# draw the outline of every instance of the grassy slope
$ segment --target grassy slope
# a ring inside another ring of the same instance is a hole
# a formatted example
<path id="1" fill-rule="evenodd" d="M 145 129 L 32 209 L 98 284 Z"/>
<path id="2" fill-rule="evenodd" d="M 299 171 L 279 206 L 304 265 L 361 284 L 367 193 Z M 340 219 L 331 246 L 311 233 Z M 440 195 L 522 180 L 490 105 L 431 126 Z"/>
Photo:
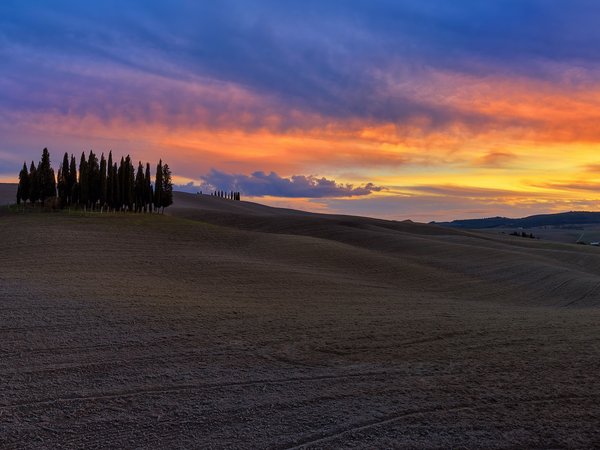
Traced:
<path id="1" fill-rule="evenodd" d="M 599 415 L 596 375 L 600 366 L 598 290 L 600 262 L 596 249 L 474 234 L 423 225 L 346 217 L 307 215 L 207 197 L 177 195 L 172 214 L 181 217 L 120 215 L 6 214 L 0 217 L 0 337 L 0 410 L 5 418 L 1 437 L 8 446 L 145 446 L 153 448 L 204 444 L 288 447 L 300 443 L 334 447 L 356 441 L 363 446 L 475 447 L 590 446 L 598 438 L 595 418 Z"/>

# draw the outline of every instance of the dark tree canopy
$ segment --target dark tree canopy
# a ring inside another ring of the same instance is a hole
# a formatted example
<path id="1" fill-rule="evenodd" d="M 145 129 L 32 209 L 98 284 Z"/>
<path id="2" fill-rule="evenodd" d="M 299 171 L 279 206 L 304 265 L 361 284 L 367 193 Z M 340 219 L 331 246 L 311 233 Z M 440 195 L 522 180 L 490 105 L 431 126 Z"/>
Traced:
<path id="1" fill-rule="evenodd" d="M 82 207 L 87 208 L 89 201 L 89 193 L 90 189 L 89 182 L 89 174 L 87 160 L 83 151 L 80 159 L 79 172 L 79 202 Z"/>
<path id="2" fill-rule="evenodd" d="M 40 198 L 40 192 L 39 183 L 36 166 L 32 160 L 29 173 L 30 183 L 30 199 L 31 203 L 37 202 Z"/>
<path id="3" fill-rule="evenodd" d="M 164 164 L 162 168 L 162 191 L 161 206 L 163 209 L 169 206 L 173 203 L 173 189 L 171 176 L 171 172 L 168 164 Z"/>
<path id="4" fill-rule="evenodd" d="M 41 161 L 38 165 L 37 173 L 39 192 L 39 197 L 43 204 L 47 198 L 56 197 L 56 181 L 54 171 L 51 166 L 49 153 L 47 148 L 44 148 Z"/>
<path id="5" fill-rule="evenodd" d="M 101 209 L 105 206 L 107 202 L 107 163 L 103 153 L 102 153 L 100 161 L 100 168 L 99 166 L 100 174 L 100 189 L 99 202 Z"/>
<path id="6" fill-rule="evenodd" d="M 17 204 L 21 204 L 21 201 L 25 202 L 29 199 L 30 191 L 30 177 L 28 172 L 26 163 L 24 162 L 21 170 L 19 174 L 19 183 L 17 191 Z"/>
<path id="7" fill-rule="evenodd" d="M 113 159 L 112 150 L 106 160 L 103 152 L 99 159 L 92 149 L 87 156 L 82 152 L 78 169 L 75 157 L 65 152 L 56 177 L 50 163 L 50 154 L 45 147 L 37 167 L 32 160 L 29 171 L 25 162 L 20 172 L 17 193 L 17 204 L 28 201 L 33 204 L 58 195 L 58 202 L 52 202 L 53 209 L 57 204 L 62 208 L 81 208 L 86 210 L 150 212 L 168 207 L 173 201 L 172 175 L 168 165 L 159 160 L 154 183 L 152 182 L 150 162 L 143 165 L 140 160 L 136 170 L 129 155 L 121 157 L 119 165 Z"/>
<path id="8" fill-rule="evenodd" d="M 155 209 L 159 209 L 162 205 L 162 201 L 163 183 L 162 179 L 163 177 L 163 173 L 162 160 L 160 160 L 157 166 L 155 179 L 154 198 L 154 205 Z"/>

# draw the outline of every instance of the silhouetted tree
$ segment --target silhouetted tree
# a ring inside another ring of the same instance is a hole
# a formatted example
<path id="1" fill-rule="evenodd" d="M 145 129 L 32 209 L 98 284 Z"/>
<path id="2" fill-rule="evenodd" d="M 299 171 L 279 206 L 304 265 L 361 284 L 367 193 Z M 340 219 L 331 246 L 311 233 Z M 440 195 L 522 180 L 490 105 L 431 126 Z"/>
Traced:
<path id="1" fill-rule="evenodd" d="M 89 177 L 88 164 L 85 156 L 85 152 L 82 152 L 79 168 L 78 192 L 79 196 L 79 206 L 86 208 L 88 207 L 90 195 L 89 190 Z"/>
<path id="2" fill-rule="evenodd" d="M 144 202 L 144 212 L 147 212 L 148 208 L 152 211 L 153 196 L 153 192 L 151 176 L 151 171 L 150 164 L 146 163 L 145 177 Z"/>
<path id="3" fill-rule="evenodd" d="M 114 190 L 113 168 L 112 151 L 110 151 L 109 154 L 107 166 L 106 187 L 106 203 L 110 209 L 114 208 Z"/>
<path id="4" fill-rule="evenodd" d="M 57 188 L 59 201 L 61 208 L 65 206 L 67 202 L 66 183 L 65 177 L 63 176 L 62 167 L 58 169 L 57 178 Z"/>
<path id="5" fill-rule="evenodd" d="M 106 206 L 107 202 L 107 163 L 103 153 L 101 155 L 99 172 L 100 170 L 100 196 L 99 194 L 100 207 L 103 208 Z"/>
<path id="6" fill-rule="evenodd" d="M 56 196 L 56 181 L 54 173 L 50 163 L 50 156 L 47 148 L 44 148 L 42 154 L 42 158 L 38 166 L 37 173 L 39 188 L 39 192 L 40 200 L 44 203 L 46 198 L 48 198 Z"/>
<path id="7" fill-rule="evenodd" d="M 87 161 L 88 167 L 89 199 L 89 202 L 93 210 L 100 199 L 100 193 L 101 189 L 100 184 L 100 169 L 98 159 L 92 150 L 90 150 L 89 156 Z"/>
<path id="8" fill-rule="evenodd" d="M 119 199 L 118 210 L 122 209 L 126 201 L 126 193 L 125 195 L 126 187 L 126 180 L 125 165 L 125 161 L 122 156 L 120 162 L 118 169 L 118 173 L 119 195 Z"/>
<path id="9" fill-rule="evenodd" d="M 20 204 L 22 199 L 25 204 L 30 196 L 30 179 L 26 163 L 24 162 L 23 166 L 19 174 L 19 183 L 17 191 L 17 204 Z"/>
<path id="10" fill-rule="evenodd" d="M 69 203 L 71 195 L 70 182 L 70 167 L 68 153 L 65 152 L 62 163 L 58 173 L 57 182 L 58 195 L 61 203 L 61 207 L 63 207 Z"/>
<path id="11" fill-rule="evenodd" d="M 113 165 L 113 209 L 119 210 L 122 204 L 120 195 L 121 195 L 120 181 L 119 170 L 115 162 Z"/>
<path id="12" fill-rule="evenodd" d="M 77 173 L 76 160 L 73 154 L 70 158 L 69 172 L 68 181 L 67 179 L 68 184 L 67 189 L 69 193 L 69 205 L 77 205 L 79 200 L 78 197 Z"/>
<path id="13" fill-rule="evenodd" d="M 40 193 L 39 180 L 37 174 L 37 170 L 32 160 L 29 173 L 30 187 L 30 193 L 29 198 L 31 203 L 34 204 L 38 201 L 40 197 Z"/>
<path id="14" fill-rule="evenodd" d="M 128 154 L 125 160 L 126 172 L 126 182 L 125 197 L 125 202 L 129 211 L 133 211 L 133 205 L 135 198 L 134 194 L 135 176 L 134 168 L 129 155 Z"/>
<path id="15" fill-rule="evenodd" d="M 162 171 L 162 192 L 161 205 L 164 213 L 164 208 L 170 206 L 173 202 L 173 190 L 171 172 L 168 164 L 164 164 Z"/>
<path id="16" fill-rule="evenodd" d="M 134 190 L 135 198 L 135 212 L 141 212 L 143 208 L 144 199 L 145 183 L 145 179 L 144 170 L 141 161 L 139 161 L 137 170 L 135 178 Z"/>
<path id="17" fill-rule="evenodd" d="M 154 207 L 157 211 L 162 205 L 163 179 L 162 181 L 163 173 L 162 160 L 160 160 L 157 166 L 155 179 L 154 196 Z"/>

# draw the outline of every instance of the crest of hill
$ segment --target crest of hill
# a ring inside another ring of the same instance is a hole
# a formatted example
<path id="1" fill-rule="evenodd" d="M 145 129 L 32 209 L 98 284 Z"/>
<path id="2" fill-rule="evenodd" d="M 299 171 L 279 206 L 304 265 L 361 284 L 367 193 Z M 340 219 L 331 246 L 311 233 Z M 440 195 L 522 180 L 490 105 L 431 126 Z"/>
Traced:
<path id="1" fill-rule="evenodd" d="M 257 203 L 244 201 L 237 201 L 201 194 L 192 194 L 181 192 L 174 192 L 174 204 L 166 210 L 167 215 L 194 220 L 199 220 L 217 225 L 233 227 L 247 230 L 269 232 L 306 235 L 319 235 L 323 237 L 332 237 L 338 232 L 340 227 L 347 229 L 356 229 L 400 232 L 433 235 L 462 234 L 457 230 L 452 230 L 434 225 L 415 223 L 409 220 L 403 221 L 393 221 L 363 217 L 314 213 L 298 210 L 272 207 Z M 17 183 L 0 183 L 0 205 L 8 205 L 15 203 Z"/>
<path id="2" fill-rule="evenodd" d="M 497 217 L 477 219 L 468 219 L 456 220 L 449 222 L 432 222 L 432 224 L 455 228 L 478 229 L 503 227 L 516 228 L 531 228 L 543 226 L 577 225 L 594 224 L 600 224 L 600 212 L 573 211 L 563 213 L 535 215 L 522 218 L 515 218 Z"/>
<path id="3" fill-rule="evenodd" d="M 195 220 L 199 220 L 217 225 L 234 227 L 247 230 L 280 233 L 308 235 L 330 238 L 339 233 L 341 228 L 358 230 L 384 232 L 400 232 L 427 235 L 461 235 L 465 232 L 440 227 L 436 225 L 416 223 L 409 220 L 401 221 L 395 221 L 355 216 L 315 213 L 292 209 L 272 207 L 256 203 L 244 201 L 234 201 L 208 195 L 174 192 L 174 204 L 168 210 L 169 214 L 178 217 Z"/>

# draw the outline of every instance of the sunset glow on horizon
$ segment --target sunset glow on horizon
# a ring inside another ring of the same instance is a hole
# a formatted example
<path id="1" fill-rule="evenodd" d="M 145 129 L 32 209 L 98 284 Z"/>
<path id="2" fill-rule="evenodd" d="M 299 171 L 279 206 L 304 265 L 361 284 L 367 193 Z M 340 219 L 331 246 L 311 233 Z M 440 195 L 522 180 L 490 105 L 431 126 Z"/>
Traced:
<path id="1" fill-rule="evenodd" d="M 168 160 L 180 189 L 194 192 L 211 188 L 240 190 L 247 200 L 317 211 L 423 221 L 600 209 L 600 33 L 597 29 L 600 7 L 589 1 L 502 0 L 493 2 L 387 1 L 312 2 L 308 1 L 218 2 L 127 2 L 128 7 L 113 1 L 92 5 L 79 2 L 5 1 L 0 7 L 0 181 L 14 182 L 23 161 L 38 160 L 41 148 L 48 147 L 56 165 L 64 152 L 80 155 L 82 151 L 130 153 L 135 161 Z"/>

